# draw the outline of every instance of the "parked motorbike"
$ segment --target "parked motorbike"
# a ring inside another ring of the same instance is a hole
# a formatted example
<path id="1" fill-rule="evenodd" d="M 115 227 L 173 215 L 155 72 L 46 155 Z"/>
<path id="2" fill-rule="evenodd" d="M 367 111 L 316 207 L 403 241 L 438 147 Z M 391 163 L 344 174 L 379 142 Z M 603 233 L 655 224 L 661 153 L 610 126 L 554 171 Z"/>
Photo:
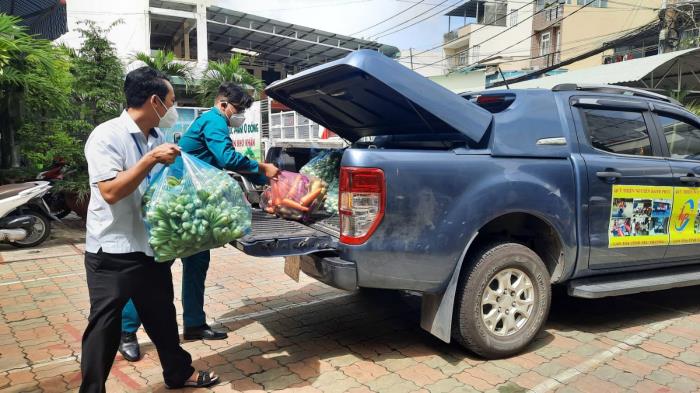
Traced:
<path id="1" fill-rule="evenodd" d="M 50 191 L 43 197 L 47 204 L 52 215 L 60 219 L 65 217 L 70 214 L 71 210 L 66 203 L 64 194 L 61 192 L 52 192 Z M 66 175 L 70 174 L 69 167 L 64 159 L 59 158 L 54 160 L 51 166 L 48 170 L 41 172 L 36 176 L 36 180 L 44 180 L 52 183 L 63 180 Z"/>
<path id="2" fill-rule="evenodd" d="M 51 229 L 50 220 L 55 219 L 50 212 L 48 207 L 42 198 L 51 188 L 50 183 L 45 181 L 35 181 L 23 183 L 11 184 L 0 186 L 0 241 L 8 243 L 16 247 L 33 247 L 39 245 L 49 237 Z"/>

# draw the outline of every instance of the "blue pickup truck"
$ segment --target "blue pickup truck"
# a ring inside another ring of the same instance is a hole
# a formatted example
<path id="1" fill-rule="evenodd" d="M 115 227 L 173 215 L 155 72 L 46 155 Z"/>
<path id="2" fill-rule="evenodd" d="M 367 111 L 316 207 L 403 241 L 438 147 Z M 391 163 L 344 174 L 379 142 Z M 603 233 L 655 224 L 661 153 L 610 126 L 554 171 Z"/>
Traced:
<path id="1" fill-rule="evenodd" d="M 268 86 L 267 95 L 337 133 L 352 144 L 344 151 L 340 171 L 339 214 L 304 224 L 276 218 L 259 211 L 255 213 L 252 233 L 236 242 L 237 248 L 251 255 L 296 258 L 303 272 L 331 286 L 348 290 L 375 288 L 406 290 L 422 294 L 421 327 L 448 343 L 453 340 L 485 358 L 507 357 L 524 349 L 546 322 L 553 286 L 566 286 L 571 296 L 596 298 L 700 284 L 700 120 L 673 100 L 653 93 L 623 87 L 562 85 L 550 90 L 503 90 L 457 95 L 375 52 L 359 51 L 339 60 L 298 74 Z M 279 151 L 275 161 L 285 169 L 297 170 L 311 157 L 308 149 Z"/>

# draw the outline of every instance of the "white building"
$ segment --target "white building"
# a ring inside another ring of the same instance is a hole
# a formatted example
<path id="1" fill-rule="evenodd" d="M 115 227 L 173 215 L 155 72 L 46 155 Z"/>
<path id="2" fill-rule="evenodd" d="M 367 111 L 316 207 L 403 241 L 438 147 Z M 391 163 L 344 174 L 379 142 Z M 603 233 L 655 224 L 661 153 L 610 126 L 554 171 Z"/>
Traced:
<path id="1" fill-rule="evenodd" d="M 474 66 L 493 57 L 499 56 L 498 63 L 503 71 L 511 71 L 520 70 L 528 67 L 531 48 L 531 41 L 523 38 L 531 36 L 532 30 L 533 1 L 488 0 L 468 0 L 444 14 L 449 17 L 448 24 L 450 31 L 444 35 L 444 53 L 448 62 L 447 67 L 452 71 Z"/>
<path id="2" fill-rule="evenodd" d="M 107 37 L 114 45 L 120 57 L 129 68 L 137 67 L 132 57 L 139 52 L 150 53 L 155 50 L 172 50 L 180 61 L 191 62 L 198 73 L 205 70 L 209 60 L 229 60 L 233 52 L 247 55 L 243 65 L 250 72 L 268 84 L 305 69 L 341 58 L 353 51 L 360 49 L 377 50 L 391 57 L 398 57 L 398 49 L 387 45 L 270 19 L 216 6 L 212 0 L 119 0 L 115 1 L 69 0 L 67 4 L 67 22 L 69 32 L 59 39 L 71 47 L 79 47 L 81 43 L 78 29 L 82 20 L 92 20 L 104 29 L 117 21 L 122 21 L 113 26 Z M 256 107 L 247 112 L 245 125 L 233 131 L 233 138 L 238 147 L 249 149 L 259 159 L 269 147 L 281 143 L 310 143 L 325 142 L 327 133 L 318 125 L 286 108 L 276 105 L 264 97 Z M 184 86 L 174 81 L 179 103 L 191 108 L 181 108 L 181 122 L 169 131 L 173 136 L 186 130 L 199 111 L 191 94 L 183 94 Z"/>
<path id="3" fill-rule="evenodd" d="M 106 27 L 118 20 L 123 22 L 113 27 L 108 37 L 114 44 L 120 57 L 127 63 L 135 53 L 164 49 L 172 50 L 181 60 L 195 62 L 199 71 L 206 68 L 208 60 L 221 59 L 227 60 L 234 51 L 248 55 L 246 66 L 255 76 L 269 83 L 301 70 L 340 58 L 357 49 L 373 49 L 393 57 L 398 55 L 398 48 L 374 42 L 336 34 L 219 7 L 210 0 L 122 0 L 115 1 L 70 0 L 67 4 L 68 33 L 59 39 L 74 48 L 80 45 L 79 34 L 76 29 L 81 21 L 88 19 L 97 22 L 99 26 Z"/>
<path id="4" fill-rule="evenodd" d="M 446 74 L 447 70 L 446 63 L 441 50 L 430 50 L 428 51 L 413 49 L 402 50 L 398 61 L 403 65 L 426 77 L 440 76 Z"/>

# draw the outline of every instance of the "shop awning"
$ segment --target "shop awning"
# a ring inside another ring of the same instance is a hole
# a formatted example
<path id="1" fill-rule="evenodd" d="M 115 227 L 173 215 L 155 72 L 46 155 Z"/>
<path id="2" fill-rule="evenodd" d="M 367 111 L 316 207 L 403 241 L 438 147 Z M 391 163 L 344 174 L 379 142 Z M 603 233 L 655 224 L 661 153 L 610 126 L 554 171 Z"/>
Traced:
<path id="1" fill-rule="evenodd" d="M 513 88 L 545 88 L 550 89 L 556 85 L 569 83 L 598 85 L 603 84 L 613 84 L 640 88 L 653 91 L 665 92 L 671 90 L 684 90 L 696 92 L 700 92 L 700 48 L 691 49 L 673 52 L 578 70 L 509 85 Z"/>

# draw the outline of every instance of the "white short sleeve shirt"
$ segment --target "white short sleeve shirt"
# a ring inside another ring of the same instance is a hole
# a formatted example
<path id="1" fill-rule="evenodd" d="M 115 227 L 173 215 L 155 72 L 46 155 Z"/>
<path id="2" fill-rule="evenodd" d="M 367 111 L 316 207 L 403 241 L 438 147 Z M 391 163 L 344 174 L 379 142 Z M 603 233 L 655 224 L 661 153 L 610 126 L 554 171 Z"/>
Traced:
<path id="1" fill-rule="evenodd" d="M 132 167 L 148 152 L 165 141 L 162 133 L 157 129 L 152 129 L 147 139 L 126 110 L 119 117 L 98 125 L 90 135 L 85 146 L 85 155 L 87 160 L 91 193 L 87 216 L 86 251 L 96 254 L 101 248 L 103 252 L 117 254 L 135 252 L 141 252 L 153 257 L 153 252 L 148 243 L 147 234 L 141 211 L 142 198 L 147 189 L 149 178 L 145 179 L 136 191 L 113 205 L 108 204 L 102 196 L 97 185 L 99 182 L 115 178 L 119 172 L 124 171 Z M 151 178 L 161 169 L 163 165 L 155 165 L 150 174 Z"/>

